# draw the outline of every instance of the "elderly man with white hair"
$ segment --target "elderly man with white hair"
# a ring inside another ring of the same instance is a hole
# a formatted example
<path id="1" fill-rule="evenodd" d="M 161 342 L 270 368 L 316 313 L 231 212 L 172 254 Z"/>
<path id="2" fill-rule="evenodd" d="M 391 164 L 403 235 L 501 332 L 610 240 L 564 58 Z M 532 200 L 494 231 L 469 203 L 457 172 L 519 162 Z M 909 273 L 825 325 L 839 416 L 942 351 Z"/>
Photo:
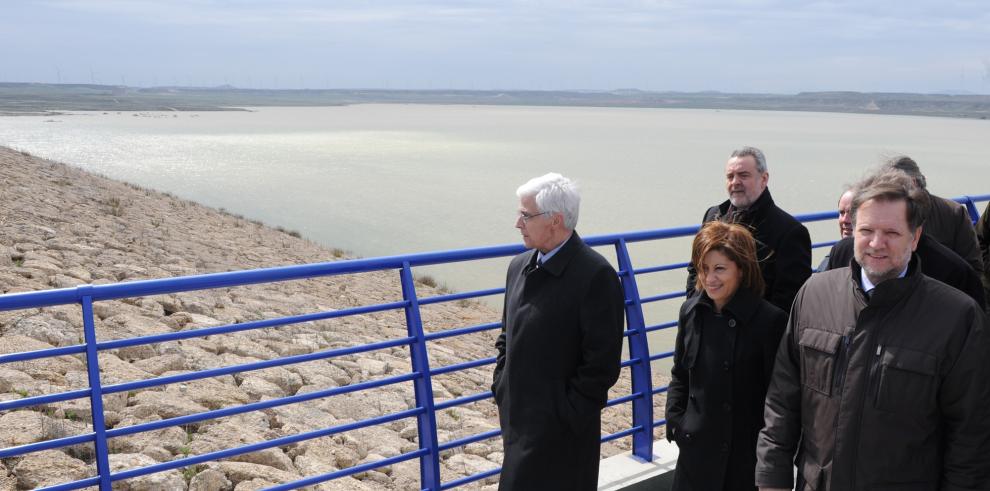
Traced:
<path id="1" fill-rule="evenodd" d="M 618 379 L 624 327 L 624 300 L 616 271 L 603 257 L 585 244 L 575 231 L 580 200 L 575 184 L 561 175 L 552 173 L 531 180 L 517 189 L 520 204 L 516 224 L 529 251 L 515 257 L 508 266 L 501 333 L 496 344 L 498 352 L 492 387 L 499 413 L 504 451 L 499 490 L 595 490 L 597 485 L 602 409 L 607 401 L 607 391 Z"/>

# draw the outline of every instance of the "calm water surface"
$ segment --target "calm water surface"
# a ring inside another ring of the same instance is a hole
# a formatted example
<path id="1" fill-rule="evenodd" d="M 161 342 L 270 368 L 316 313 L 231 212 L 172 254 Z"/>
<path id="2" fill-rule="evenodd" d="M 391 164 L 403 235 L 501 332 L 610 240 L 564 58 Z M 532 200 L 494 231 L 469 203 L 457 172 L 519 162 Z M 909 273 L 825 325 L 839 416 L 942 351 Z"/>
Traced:
<path id="1" fill-rule="evenodd" d="M 514 188 L 534 176 L 553 170 L 579 180 L 583 193 L 579 232 L 588 235 L 696 224 L 707 206 L 725 199 L 722 172 L 730 150 L 749 143 L 766 151 L 771 176 L 770 188 L 778 204 L 794 214 L 832 209 L 841 188 L 890 155 L 909 154 L 920 163 L 934 193 L 949 196 L 989 192 L 990 168 L 986 163 L 990 122 L 978 120 L 820 113 L 609 108 L 404 105 L 359 105 L 305 108 L 259 108 L 246 112 L 160 113 L 94 112 L 42 117 L 0 117 L 0 143 L 87 169 L 301 232 L 307 238 L 366 257 L 517 242 Z M 459 289 L 500 286 L 506 261 L 488 261 L 481 265 L 434 268 L 424 271 Z M 683 240 L 634 246 L 634 261 L 641 266 L 686 260 L 690 244 Z M 649 295 L 683 287 L 684 271 L 643 277 L 642 294 Z M 834 239 L 835 223 L 812 225 L 813 241 Z M 677 306 L 664 307 L 653 322 L 667 321 Z"/>

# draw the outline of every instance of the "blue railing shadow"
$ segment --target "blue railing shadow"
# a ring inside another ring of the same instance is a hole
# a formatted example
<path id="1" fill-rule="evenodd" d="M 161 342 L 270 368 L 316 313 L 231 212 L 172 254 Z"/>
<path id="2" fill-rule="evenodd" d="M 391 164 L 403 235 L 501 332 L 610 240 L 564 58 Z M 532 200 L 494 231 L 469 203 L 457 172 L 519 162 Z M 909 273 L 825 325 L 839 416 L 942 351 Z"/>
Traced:
<path id="1" fill-rule="evenodd" d="M 87 398 L 91 403 L 93 432 L 0 449 L 0 459 L 91 442 L 95 446 L 97 476 L 45 488 L 52 490 L 67 490 L 95 486 L 109 491 L 113 482 L 272 448 L 409 418 L 417 418 L 418 449 L 398 455 L 275 486 L 269 489 L 294 489 L 418 458 L 422 489 L 449 489 L 499 474 L 498 468 L 442 483 L 439 464 L 441 452 L 500 436 L 498 429 L 445 442 L 438 442 L 435 412 L 493 397 L 490 390 L 437 403 L 432 389 L 432 377 L 495 363 L 494 357 L 439 367 L 430 367 L 428 343 L 440 339 L 499 329 L 499 322 L 426 333 L 419 313 L 421 306 L 502 294 L 504 287 L 418 298 L 412 269 L 416 267 L 510 256 L 525 251 L 522 245 L 499 246 L 231 272 L 1 295 L 0 310 L 14 310 L 72 304 L 81 305 L 85 344 L 0 355 L 0 364 L 71 355 L 85 355 L 89 388 L 0 402 L 0 411 Z M 367 272 L 398 271 L 402 292 L 400 301 L 109 341 L 98 341 L 94 326 L 93 303 L 101 301 Z M 107 350 L 402 309 L 406 315 L 406 337 L 206 370 L 103 386 L 97 354 Z M 410 348 L 411 372 L 401 375 L 107 430 L 103 408 L 103 396 L 224 375 L 370 352 L 402 345 Z M 408 382 L 413 384 L 416 407 L 407 410 L 294 435 L 117 472 L 110 472 L 107 440 L 114 438 Z M 652 459 L 653 429 L 666 424 L 664 419 L 653 419 L 653 396 L 667 391 L 667 386 L 653 387 L 650 363 L 673 356 L 673 351 L 651 352 L 647 334 L 676 326 L 676 321 L 646 326 L 642 305 L 684 297 L 683 290 L 641 298 L 636 279 L 638 275 L 685 268 L 685 262 L 634 269 L 627 244 L 695 235 L 698 226 L 586 237 L 588 245 L 614 247 L 625 298 L 629 358 L 621 363 L 630 370 L 631 393 L 608 401 L 607 406 L 632 403 L 632 426 L 602 437 L 603 442 L 632 437 L 632 454 L 644 460 Z M 803 222 L 837 219 L 836 211 L 797 216 Z M 990 194 L 956 199 L 974 213 L 976 201 L 990 201 Z M 832 242 L 815 243 L 814 247 L 831 246 Z"/>

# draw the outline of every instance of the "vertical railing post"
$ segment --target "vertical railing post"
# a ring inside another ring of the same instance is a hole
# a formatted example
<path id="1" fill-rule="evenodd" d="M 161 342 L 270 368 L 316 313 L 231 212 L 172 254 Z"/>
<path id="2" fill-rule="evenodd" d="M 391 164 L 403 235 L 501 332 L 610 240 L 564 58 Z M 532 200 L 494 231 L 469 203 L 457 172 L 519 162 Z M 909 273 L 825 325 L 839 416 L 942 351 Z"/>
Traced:
<path id="1" fill-rule="evenodd" d="M 410 346 L 412 369 L 422 375 L 414 381 L 415 400 L 418 407 L 424 408 L 424 412 L 417 417 L 419 444 L 421 449 L 427 449 L 428 453 L 420 458 L 421 489 L 439 491 L 441 484 L 439 461 L 439 453 L 433 392 L 429 361 L 414 280 L 409 262 L 405 260 L 400 274 L 403 298 L 407 303 L 405 311 L 408 335 L 415 339 Z"/>
<path id="2" fill-rule="evenodd" d="M 90 389 L 91 419 L 95 435 L 95 448 L 97 471 L 100 479 L 99 486 L 101 491 L 111 491 L 111 486 L 107 439 L 102 396 L 103 397 L 100 373 L 92 303 L 92 296 L 85 295 L 81 298 L 84 329 L 84 337 L 86 345 L 86 353 L 88 380 Z"/>
<path id="3" fill-rule="evenodd" d="M 969 214 L 971 221 L 974 225 L 978 222 L 980 217 L 980 213 L 973 199 L 967 195 L 962 197 L 964 201 L 963 203 L 967 210 Z"/>
<path id="4" fill-rule="evenodd" d="M 643 312 L 635 276 L 625 239 L 620 239 L 616 244 L 617 257 L 625 300 L 627 325 L 632 332 L 628 337 L 628 346 L 630 359 L 640 359 L 639 363 L 630 364 L 632 391 L 642 395 L 632 401 L 633 426 L 639 426 L 643 429 L 633 434 L 632 454 L 647 461 L 652 461 L 653 451 L 653 408 L 650 354 Z"/>

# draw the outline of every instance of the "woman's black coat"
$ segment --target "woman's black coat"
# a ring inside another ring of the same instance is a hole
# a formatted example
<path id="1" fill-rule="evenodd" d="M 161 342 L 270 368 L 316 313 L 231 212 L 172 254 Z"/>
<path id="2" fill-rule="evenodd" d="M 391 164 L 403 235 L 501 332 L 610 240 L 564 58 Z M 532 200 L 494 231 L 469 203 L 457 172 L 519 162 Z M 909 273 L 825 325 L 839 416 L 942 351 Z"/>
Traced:
<path id="1" fill-rule="evenodd" d="M 722 310 L 722 318 L 716 317 L 712 302 L 704 292 L 687 300 L 681 307 L 671 380 L 666 402 L 667 438 L 677 443 L 679 451 L 673 490 L 754 490 L 757 433 L 763 426 L 763 407 L 778 345 L 786 326 L 787 314 L 742 286 Z"/>

